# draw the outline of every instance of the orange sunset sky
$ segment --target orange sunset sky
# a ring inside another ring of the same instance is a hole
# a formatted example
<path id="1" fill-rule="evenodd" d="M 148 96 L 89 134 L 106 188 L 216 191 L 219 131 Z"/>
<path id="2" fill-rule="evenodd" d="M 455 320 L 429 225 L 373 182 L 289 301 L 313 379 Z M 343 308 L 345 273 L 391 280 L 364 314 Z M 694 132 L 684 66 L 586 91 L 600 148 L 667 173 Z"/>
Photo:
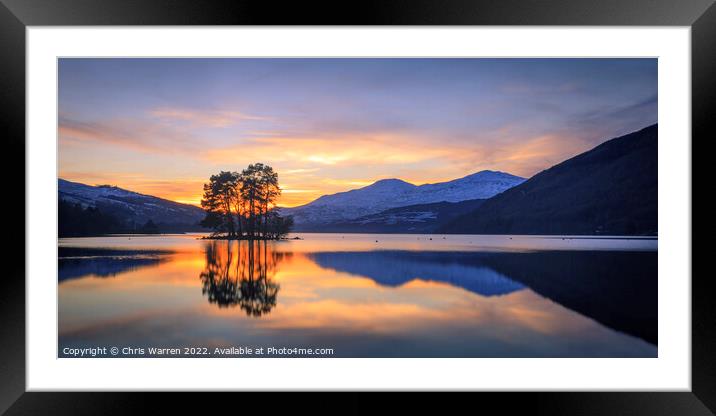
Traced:
<path id="1" fill-rule="evenodd" d="M 417 184 L 455 179 L 487 168 L 527 177 L 613 137 L 633 131 L 657 121 L 657 59 L 171 59 L 104 59 L 64 58 L 59 60 L 59 177 L 91 185 L 107 184 L 184 203 L 199 204 L 203 182 L 219 170 L 240 170 L 253 161 L 269 164 L 277 171 L 283 192 L 278 205 L 293 206 L 304 204 L 320 196 L 365 186 L 379 179 L 398 178 Z"/>

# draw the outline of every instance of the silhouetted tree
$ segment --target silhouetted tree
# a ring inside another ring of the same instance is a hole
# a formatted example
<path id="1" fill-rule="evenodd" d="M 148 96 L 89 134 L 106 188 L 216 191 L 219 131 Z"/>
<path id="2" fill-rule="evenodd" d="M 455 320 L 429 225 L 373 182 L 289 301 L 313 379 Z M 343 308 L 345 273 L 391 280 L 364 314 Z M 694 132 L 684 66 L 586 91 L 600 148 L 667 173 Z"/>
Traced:
<path id="1" fill-rule="evenodd" d="M 207 212 L 207 216 L 202 223 L 203 226 L 209 226 L 215 229 L 216 232 L 226 232 L 230 238 L 236 235 L 235 219 L 231 208 L 235 206 L 235 201 L 238 196 L 237 192 L 238 184 L 238 175 L 235 173 L 222 171 L 219 174 L 210 176 L 210 182 L 204 185 L 204 194 L 201 203 L 202 208 Z"/>
<path id="2" fill-rule="evenodd" d="M 279 215 L 279 210 L 276 208 L 267 213 L 266 218 L 267 218 L 267 222 L 265 234 L 268 239 L 278 239 L 285 238 L 292 228 L 294 223 L 293 217 L 291 216 L 284 217 Z"/>
<path id="3" fill-rule="evenodd" d="M 60 199 L 58 202 L 58 237 L 88 236 L 108 234 L 122 232 L 122 227 L 115 217 L 101 212 L 98 208 L 89 206 L 85 207 Z"/>
<path id="4" fill-rule="evenodd" d="M 280 217 L 276 203 L 281 191 L 278 180 L 278 175 L 270 166 L 260 163 L 251 164 L 240 173 L 234 172 L 221 172 L 210 177 L 210 182 L 204 185 L 204 195 L 201 204 L 206 211 L 206 216 L 201 225 L 215 229 L 215 235 L 226 233 L 228 238 L 269 239 L 283 238 L 289 231 L 294 221 Z"/>
<path id="5" fill-rule="evenodd" d="M 146 234 L 158 234 L 159 232 L 159 227 L 150 219 L 141 227 L 140 232 Z"/>

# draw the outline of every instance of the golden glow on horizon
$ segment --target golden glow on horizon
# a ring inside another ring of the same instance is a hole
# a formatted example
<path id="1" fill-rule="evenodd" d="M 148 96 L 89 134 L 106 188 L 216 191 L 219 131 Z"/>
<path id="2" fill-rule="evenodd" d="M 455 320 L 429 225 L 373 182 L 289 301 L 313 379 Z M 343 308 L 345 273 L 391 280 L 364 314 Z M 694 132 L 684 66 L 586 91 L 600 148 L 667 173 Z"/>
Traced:
<path id="1" fill-rule="evenodd" d="M 259 162 L 270 164 L 277 171 L 283 192 L 278 202 L 278 206 L 293 207 L 308 203 L 323 195 L 346 191 L 367 186 L 380 179 L 397 178 L 417 185 L 454 180 L 485 169 L 502 171 L 526 177 L 590 148 L 587 143 L 557 135 L 539 136 L 527 139 L 502 139 L 495 145 L 438 142 L 425 138 L 391 134 L 346 136 L 337 142 L 330 138 L 282 137 L 263 137 L 245 140 L 240 146 L 207 149 L 194 152 L 190 155 L 175 156 L 164 154 L 152 144 L 138 144 L 136 140 L 124 144 L 118 135 L 93 136 L 84 125 L 82 134 L 70 134 L 67 129 L 60 129 L 60 178 L 91 185 L 108 184 L 178 202 L 199 206 L 204 184 L 211 175 L 223 170 L 239 170 L 250 163 Z M 140 166 L 129 161 L 111 162 L 120 165 L 121 171 L 106 166 L 96 152 L 112 153 L 110 149 L 120 145 L 127 154 L 160 155 L 165 161 L 149 160 Z M 174 159 L 178 161 L 167 169 L 167 162 Z M 225 122 L 220 116 L 216 116 L 219 124 Z M 180 178 L 171 178 L 178 171 Z M 91 136 L 97 143 L 88 142 Z"/>
<path id="2" fill-rule="evenodd" d="M 379 179 L 396 178 L 418 185 L 453 180 L 485 169 L 502 171 L 526 177 L 591 147 L 587 142 L 556 134 L 528 137 L 511 137 L 508 131 L 501 131 L 499 139 L 472 142 L 441 140 L 429 137 L 393 133 L 347 134 L 336 137 L 326 134 L 314 136 L 257 136 L 238 140 L 239 144 L 194 149 L 197 144 L 182 130 L 158 130 L 162 134 L 155 135 L 156 127 L 115 122 L 99 125 L 69 122 L 60 125 L 60 178 L 91 185 L 108 184 L 178 202 L 200 206 L 203 185 L 211 175 L 223 170 L 239 170 L 251 163 L 260 162 L 272 165 L 277 172 L 283 192 L 278 201 L 278 206 L 291 207 L 307 204 L 321 196 L 368 186 Z M 205 126 L 221 127 L 250 116 L 232 112 L 193 112 L 165 109 L 156 109 L 149 113 L 163 121 L 167 119 Z M 114 160 L 103 163 L 116 147 L 132 160 Z M 166 153 L 165 147 L 168 143 L 176 154 Z M 105 166 L 111 163 L 121 169 Z M 143 163 L 133 163 L 135 157 Z"/>
<path id="3" fill-rule="evenodd" d="M 163 181 L 149 181 L 141 177 L 128 176 L 120 180 L 112 179 L 112 175 L 99 177 L 95 175 L 87 174 L 64 173 L 60 172 L 60 178 L 93 186 L 107 184 L 135 192 L 145 194 L 180 203 L 200 207 L 203 192 L 202 188 L 205 181 L 199 178 L 193 180 Z M 276 204 L 280 207 L 293 207 L 303 205 L 312 201 L 323 195 L 346 191 L 367 186 L 381 179 L 385 179 L 388 177 L 378 177 L 365 180 L 343 180 L 327 179 L 317 180 L 313 189 L 298 189 L 288 185 L 282 184 L 282 194 Z M 445 179 L 441 178 L 433 181 L 415 180 L 400 178 L 407 182 L 417 185 L 448 181 L 456 178 Z M 121 178 L 121 175 L 116 175 L 115 178 Z"/>
<path id="4" fill-rule="evenodd" d="M 268 118 L 250 115 L 234 110 L 207 110 L 159 107 L 144 112 L 146 118 L 112 119 L 95 122 L 81 122 L 65 117 L 60 118 L 59 132 L 60 144 L 60 178 L 92 185 L 108 184 L 178 202 L 199 206 L 203 192 L 203 185 L 211 175 L 223 170 L 240 170 L 251 163 L 260 162 L 271 165 L 278 174 L 283 193 L 278 202 L 278 206 L 293 207 L 308 203 L 323 195 L 347 191 L 370 185 L 379 179 L 396 178 L 418 185 L 453 180 L 486 169 L 503 171 L 520 176 L 527 177 L 592 147 L 588 142 L 563 134 L 525 136 L 506 127 L 492 133 L 456 139 L 432 136 L 427 133 L 381 131 L 337 133 L 318 130 L 302 134 L 291 135 L 269 130 L 255 130 L 249 135 L 213 140 L 202 139 L 207 132 L 226 130 L 233 125 L 254 121 L 265 122 Z"/>

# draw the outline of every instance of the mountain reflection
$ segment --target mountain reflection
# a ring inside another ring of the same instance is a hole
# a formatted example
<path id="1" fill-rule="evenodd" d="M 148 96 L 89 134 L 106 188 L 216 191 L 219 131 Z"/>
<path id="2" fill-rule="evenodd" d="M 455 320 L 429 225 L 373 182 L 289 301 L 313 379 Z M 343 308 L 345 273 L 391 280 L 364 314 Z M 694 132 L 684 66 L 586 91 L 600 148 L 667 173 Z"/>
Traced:
<path id="1" fill-rule="evenodd" d="M 330 252 L 314 253 L 307 255 L 321 267 L 366 277 L 384 286 L 399 286 L 415 279 L 429 280 L 447 283 L 484 296 L 504 295 L 528 287 L 535 292 L 565 307 L 595 320 L 608 327 L 636 336 L 653 344 L 657 344 L 657 252 L 561 251 L 514 252 L 427 252 L 387 250 L 382 251 Z"/>
<path id="2" fill-rule="evenodd" d="M 428 280 L 446 283 L 485 296 L 494 296 L 505 295 L 524 288 L 522 284 L 516 282 L 490 268 L 474 262 L 481 255 L 474 253 L 463 253 L 427 252 L 387 250 L 368 252 L 321 252 L 309 254 L 310 258 L 322 267 L 367 277 L 384 286 L 399 286 L 416 279 Z"/>
<path id="3" fill-rule="evenodd" d="M 207 295 L 209 302 L 217 304 L 220 308 L 238 306 L 249 316 L 261 316 L 268 313 L 276 306 L 277 296 L 280 286 L 273 279 L 277 271 L 278 264 L 291 253 L 281 253 L 273 250 L 271 245 L 264 241 L 212 241 L 205 246 L 206 262 L 205 269 L 201 272 L 200 277 L 202 284 L 202 293 Z"/>
<path id="4" fill-rule="evenodd" d="M 156 266 L 168 260 L 167 256 L 172 251 L 160 250 L 137 250 L 92 248 L 58 247 L 58 280 L 60 284 L 68 280 L 93 276 L 102 278 L 107 277 L 113 277 L 120 274 L 137 270 L 141 268 Z"/>
<path id="5" fill-rule="evenodd" d="M 658 343 L 658 255 L 656 251 L 540 251 L 525 253 L 495 253 L 481 259 L 483 264 L 528 286 L 537 293 L 583 315 L 587 316 L 606 326 L 638 337 L 655 345 Z"/>

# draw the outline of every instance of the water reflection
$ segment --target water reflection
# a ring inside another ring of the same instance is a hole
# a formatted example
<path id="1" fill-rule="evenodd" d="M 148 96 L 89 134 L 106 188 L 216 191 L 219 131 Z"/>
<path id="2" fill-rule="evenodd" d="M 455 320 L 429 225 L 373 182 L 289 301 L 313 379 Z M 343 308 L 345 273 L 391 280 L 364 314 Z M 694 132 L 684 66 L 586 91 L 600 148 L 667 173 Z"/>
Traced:
<path id="1" fill-rule="evenodd" d="M 307 255 L 322 267 L 369 278 L 382 285 L 399 286 L 417 279 L 442 282 L 485 296 L 505 295 L 527 287 L 543 296 L 614 329 L 637 336 L 653 344 L 657 344 L 657 252 L 558 251 L 515 252 L 427 252 L 391 251 L 321 252 Z"/>
<path id="2" fill-rule="evenodd" d="M 658 256 L 656 251 L 538 251 L 525 253 L 493 253 L 480 260 L 483 264 L 524 284 L 537 293 L 563 306 L 593 319 L 611 328 L 636 336 L 656 345 L 658 338 Z"/>
<path id="3" fill-rule="evenodd" d="M 90 251 L 66 252 L 68 242 L 61 240 L 60 283 L 58 290 L 59 345 L 81 347 L 104 345 L 151 346 L 236 346 L 332 347 L 338 357 L 657 357 L 657 253 L 655 249 L 633 250 L 634 242 L 614 241 L 614 250 L 605 250 L 609 241 L 555 240 L 571 247 L 562 251 L 550 239 L 501 237 L 510 247 L 497 246 L 497 238 L 487 238 L 474 248 L 466 244 L 477 236 L 467 236 L 464 241 L 418 239 L 414 236 L 355 236 L 307 235 L 305 240 L 274 242 L 206 241 L 190 236 L 114 237 L 70 242 Z"/>
<path id="4" fill-rule="evenodd" d="M 103 277 L 111 277 L 146 267 L 157 266 L 161 263 L 168 260 L 166 256 L 170 251 L 152 250 L 124 250 L 93 248 L 59 247 L 58 252 L 58 282 L 61 283 L 67 280 L 80 278 L 88 276 Z"/>
<path id="5" fill-rule="evenodd" d="M 270 249 L 266 241 L 238 241 L 234 242 L 220 241 L 213 241 L 206 244 L 205 250 L 206 260 L 206 265 L 200 276 L 202 284 L 202 293 L 208 297 L 209 302 L 221 307 L 232 307 L 237 305 L 250 316 L 258 317 L 269 313 L 276 305 L 280 285 L 273 280 L 277 270 L 277 266 L 288 254 L 275 251 Z"/>
<path id="6" fill-rule="evenodd" d="M 307 255 L 323 268 L 327 268 L 369 278 L 382 285 L 389 286 L 400 286 L 416 279 L 443 282 L 485 296 L 494 296 L 505 295 L 524 288 L 522 284 L 516 282 L 488 267 L 474 261 L 482 256 L 480 253 L 452 253 L 405 251 L 388 251 L 358 252 L 320 252 Z"/>

